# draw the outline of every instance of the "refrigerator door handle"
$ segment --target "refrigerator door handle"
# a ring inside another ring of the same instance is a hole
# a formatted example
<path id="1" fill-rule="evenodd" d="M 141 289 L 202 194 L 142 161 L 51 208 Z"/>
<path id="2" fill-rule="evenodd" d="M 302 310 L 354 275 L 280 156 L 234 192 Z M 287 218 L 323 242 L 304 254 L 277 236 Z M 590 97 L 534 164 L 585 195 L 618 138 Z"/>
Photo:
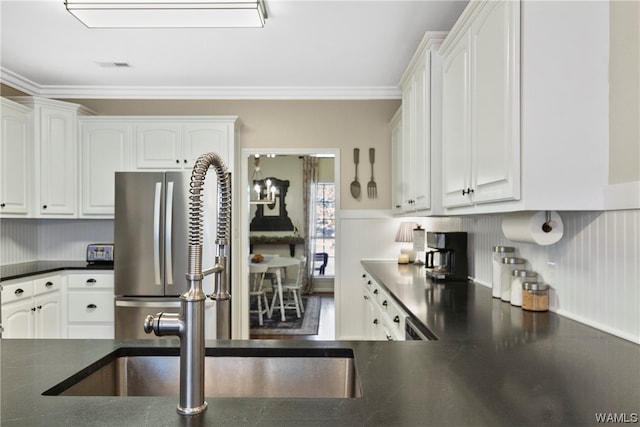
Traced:
<path id="1" fill-rule="evenodd" d="M 153 241 L 154 249 L 153 247 L 154 269 L 156 285 L 162 285 L 161 281 L 160 264 L 160 238 L 161 204 L 162 182 L 156 182 L 155 185 L 154 210 Z"/>
<path id="2" fill-rule="evenodd" d="M 172 221 L 173 209 L 173 198 L 174 182 L 171 181 L 167 183 L 167 189 L 165 223 L 165 257 L 166 285 L 173 285 L 172 253 L 172 227 L 173 219 Z"/>

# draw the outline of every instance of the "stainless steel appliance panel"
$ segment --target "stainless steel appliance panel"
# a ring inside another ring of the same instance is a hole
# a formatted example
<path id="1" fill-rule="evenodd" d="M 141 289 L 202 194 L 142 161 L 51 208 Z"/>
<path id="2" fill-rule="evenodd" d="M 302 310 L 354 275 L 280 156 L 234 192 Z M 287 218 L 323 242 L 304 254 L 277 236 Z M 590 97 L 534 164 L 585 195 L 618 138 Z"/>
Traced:
<path id="1" fill-rule="evenodd" d="M 154 334 L 146 334 L 143 329 L 144 320 L 147 315 L 162 312 L 179 312 L 180 308 L 179 298 L 124 298 L 117 297 L 115 300 L 115 337 L 119 339 L 147 339 L 170 338 L 175 338 L 174 336 L 162 337 L 158 337 Z"/>
<path id="2" fill-rule="evenodd" d="M 165 296 L 171 296 L 182 295 L 187 289 L 187 282 L 185 276 L 188 269 L 188 209 L 190 172 L 168 172 L 165 176 L 166 199 L 165 212 L 164 264 L 165 272 Z"/>
<path id="3" fill-rule="evenodd" d="M 164 258 L 164 202 L 164 172 L 151 173 L 117 172 L 115 178 L 115 243 L 120 249 L 114 253 L 114 290 L 116 295 L 164 296 L 164 269 L 161 263 Z"/>
<path id="4" fill-rule="evenodd" d="M 120 172 L 116 174 L 115 231 L 115 242 L 121 249 L 115 252 L 115 294 L 130 296 L 179 296 L 186 288 L 185 273 L 187 269 L 187 242 L 188 188 L 190 177 L 189 172 Z"/>

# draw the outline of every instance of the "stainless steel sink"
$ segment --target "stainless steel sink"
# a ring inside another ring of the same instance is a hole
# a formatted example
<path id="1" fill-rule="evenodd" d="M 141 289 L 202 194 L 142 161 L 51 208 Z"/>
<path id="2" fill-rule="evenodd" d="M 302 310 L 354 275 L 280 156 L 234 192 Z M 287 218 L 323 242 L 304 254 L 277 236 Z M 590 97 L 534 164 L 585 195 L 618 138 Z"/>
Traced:
<path id="1" fill-rule="evenodd" d="M 323 349 L 295 348 L 211 348 L 206 351 L 205 392 L 206 397 L 259 397 L 282 398 L 356 398 L 361 396 L 360 382 L 355 367 L 353 350 L 344 348 Z M 90 365 L 43 393 L 50 396 L 179 396 L 179 349 L 169 348 L 121 348 Z"/>

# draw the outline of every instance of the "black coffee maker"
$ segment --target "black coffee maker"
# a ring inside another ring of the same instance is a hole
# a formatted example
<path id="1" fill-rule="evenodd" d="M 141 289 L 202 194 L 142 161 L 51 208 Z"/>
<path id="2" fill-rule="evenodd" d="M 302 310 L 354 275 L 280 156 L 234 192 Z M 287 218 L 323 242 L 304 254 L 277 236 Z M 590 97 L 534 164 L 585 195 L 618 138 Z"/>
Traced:
<path id="1" fill-rule="evenodd" d="M 429 249 L 426 251 L 426 275 L 433 279 L 445 281 L 466 281 L 468 277 L 467 236 L 467 232 L 427 232 L 426 237 L 426 242 Z"/>

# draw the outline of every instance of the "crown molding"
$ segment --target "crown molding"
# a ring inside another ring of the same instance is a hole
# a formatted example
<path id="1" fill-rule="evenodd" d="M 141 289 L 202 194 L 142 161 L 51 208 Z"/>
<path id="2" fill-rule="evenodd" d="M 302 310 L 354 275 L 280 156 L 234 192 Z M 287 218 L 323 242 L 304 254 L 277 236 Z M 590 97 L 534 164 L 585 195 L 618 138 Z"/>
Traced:
<path id="1" fill-rule="evenodd" d="M 40 85 L 26 78 L 3 67 L 0 67 L 0 82 L 29 95 L 35 96 L 39 96 Z"/>
<path id="2" fill-rule="evenodd" d="M 41 85 L 7 69 L 0 67 L 0 82 L 33 96 L 61 99 L 175 99 L 214 100 L 362 100 L 401 99 L 401 93 L 399 88 L 394 86 L 388 87 L 226 87 L 206 86 L 200 87 L 178 86 L 105 86 Z"/>

